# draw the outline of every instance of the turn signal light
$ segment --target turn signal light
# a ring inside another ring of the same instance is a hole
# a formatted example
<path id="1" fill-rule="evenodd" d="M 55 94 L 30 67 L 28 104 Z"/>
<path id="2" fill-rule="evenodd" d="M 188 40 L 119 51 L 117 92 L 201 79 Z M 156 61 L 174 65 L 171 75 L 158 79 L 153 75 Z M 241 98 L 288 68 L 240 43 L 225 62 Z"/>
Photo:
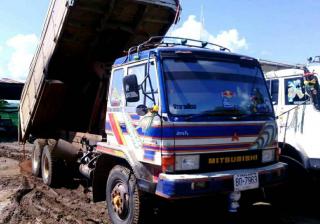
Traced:
<path id="1" fill-rule="evenodd" d="M 163 155 L 162 158 L 162 172 L 166 173 L 167 172 L 174 172 L 175 160 L 175 159 L 174 155 Z"/>

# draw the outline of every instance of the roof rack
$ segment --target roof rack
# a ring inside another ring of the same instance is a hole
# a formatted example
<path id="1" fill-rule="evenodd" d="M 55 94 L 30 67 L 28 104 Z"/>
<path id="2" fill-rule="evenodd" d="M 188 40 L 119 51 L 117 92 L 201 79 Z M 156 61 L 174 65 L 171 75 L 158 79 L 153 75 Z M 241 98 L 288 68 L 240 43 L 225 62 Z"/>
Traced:
<path id="1" fill-rule="evenodd" d="M 130 60 L 130 55 L 136 52 L 139 56 L 139 52 L 143 50 L 146 50 L 157 47 L 165 47 L 182 46 L 193 47 L 197 48 L 210 49 L 217 48 L 221 51 L 226 51 L 231 52 L 231 50 L 227 48 L 217 44 L 211 43 L 206 41 L 202 41 L 193 39 L 177 37 L 157 36 L 155 36 L 148 39 L 148 40 L 144 42 L 139 45 L 131 47 L 128 51 L 128 53 L 127 57 L 125 61 Z M 211 45 L 211 48 L 207 47 Z M 167 40 L 172 40 L 170 41 L 165 41 Z"/>

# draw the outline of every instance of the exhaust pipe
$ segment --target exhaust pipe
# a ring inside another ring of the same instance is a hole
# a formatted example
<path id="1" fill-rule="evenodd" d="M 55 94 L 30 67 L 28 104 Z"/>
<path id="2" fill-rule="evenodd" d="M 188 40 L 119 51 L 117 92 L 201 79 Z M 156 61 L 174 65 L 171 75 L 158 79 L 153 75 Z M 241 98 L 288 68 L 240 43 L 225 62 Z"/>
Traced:
<path id="1" fill-rule="evenodd" d="M 88 167 L 88 164 L 81 164 L 79 167 L 79 172 L 84 176 L 89 179 L 91 179 L 93 175 L 93 171 L 94 169 Z"/>

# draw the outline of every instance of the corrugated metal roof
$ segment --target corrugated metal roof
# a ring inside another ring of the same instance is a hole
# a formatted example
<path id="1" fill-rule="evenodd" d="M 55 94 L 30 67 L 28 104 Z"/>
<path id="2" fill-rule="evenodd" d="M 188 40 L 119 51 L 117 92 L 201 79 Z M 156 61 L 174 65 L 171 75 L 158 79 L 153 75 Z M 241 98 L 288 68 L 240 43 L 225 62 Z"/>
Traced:
<path id="1" fill-rule="evenodd" d="M 271 71 L 275 71 L 283 69 L 297 68 L 299 66 L 297 65 L 284 63 L 271 61 L 262 59 L 259 59 L 259 61 L 264 73 Z"/>
<path id="2" fill-rule="evenodd" d="M 21 96 L 21 94 L 24 84 L 23 82 L 18 81 L 7 78 L 3 78 L 1 79 L 0 80 L 0 99 L 13 100 L 19 100 Z"/>

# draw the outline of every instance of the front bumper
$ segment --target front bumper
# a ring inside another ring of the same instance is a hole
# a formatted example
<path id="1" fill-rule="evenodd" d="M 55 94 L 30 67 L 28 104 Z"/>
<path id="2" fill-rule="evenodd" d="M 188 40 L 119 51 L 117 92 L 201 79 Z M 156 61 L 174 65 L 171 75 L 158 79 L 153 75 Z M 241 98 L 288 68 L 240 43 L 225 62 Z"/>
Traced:
<path id="1" fill-rule="evenodd" d="M 194 174 L 163 174 L 163 173 L 159 175 L 158 183 L 156 189 L 156 194 L 162 197 L 170 199 L 175 199 L 189 197 L 196 197 L 205 195 L 210 194 L 228 192 L 234 191 L 234 186 L 233 179 L 234 175 L 239 174 L 243 174 L 257 172 L 259 177 L 259 187 L 262 187 L 270 185 L 279 183 L 286 177 L 287 173 L 287 164 L 280 162 L 267 166 L 257 168 L 234 170 L 223 171 L 206 173 Z"/>

